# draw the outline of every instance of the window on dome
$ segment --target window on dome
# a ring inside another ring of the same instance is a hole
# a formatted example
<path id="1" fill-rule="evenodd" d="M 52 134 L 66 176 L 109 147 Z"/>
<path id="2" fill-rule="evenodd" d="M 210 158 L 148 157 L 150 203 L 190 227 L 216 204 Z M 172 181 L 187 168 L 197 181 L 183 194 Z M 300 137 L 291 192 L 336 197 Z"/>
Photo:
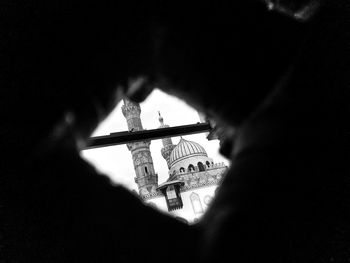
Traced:
<path id="1" fill-rule="evenodd" d="M 193 165 L 191 163 L 188 167 L 188 171 L 190 172 L 195 171 L 195 169 Z"/>
<path id="2" fill-rule="evenodd" d="M 205 168 L 202 162 L 198 162 L 197 164 L 199 171 L 205 171 Z"/>
<path id="3" fill-rule="evenodd" d="M 179 173 L 185 172 L 185 168 L 183 167 L 181 167 L 179 171 L 181 172 Z"/>
<path id="4" fill-rule="evenodd" d="M 210 162 L 208 161 L 206 161 L 206 164 L 209 169 L 210 166 Z"/>
<path id="5" fill-rule="evenodd" d="M 148 170 L 146 166 L 145 169 L 145 173 L 148 174 Z"/>

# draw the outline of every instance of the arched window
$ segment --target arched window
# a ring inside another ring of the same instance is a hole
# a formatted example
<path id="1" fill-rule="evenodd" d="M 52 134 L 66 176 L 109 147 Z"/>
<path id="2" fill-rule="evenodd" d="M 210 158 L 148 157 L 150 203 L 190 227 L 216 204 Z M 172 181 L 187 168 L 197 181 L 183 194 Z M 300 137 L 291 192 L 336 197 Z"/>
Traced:
<path id="1" fill-rule="evenodd" d="M 198 162 L 197 164 L 199 171 L 204 171 L 205 169 L 205 168 L 202 162 Z"/>
<path id="2" fill-rule="evenodd" d="M 146 166 L 145 169 L 145 173 L 148 174 L 148 170 Z"/>
<path id="3" fill-rule="evenodd" d="M 203 213 L 203 208 L 201 203 L 200 198 L 198 194 L 193 192 L 190 196 L 190 198 L 192 205 L 194 213 L 197 214 Z"/>
<path id="4" fill-rule="evenodd" d="M 208 161 L 206 161 L 206 164 L 209 169 L 210 166 L 210 162 Z"/>
<path id="5" fill-rule="evenodd" d="M 195 170 L 194 166 L 191 164 L 188 166 L 188 171 L 190 172 Z"/>
<path id="6" fill-rule="evenodd" d="M 185 168 L 183 167 L 180 168 L 180 173 L 185 172 Z"/>

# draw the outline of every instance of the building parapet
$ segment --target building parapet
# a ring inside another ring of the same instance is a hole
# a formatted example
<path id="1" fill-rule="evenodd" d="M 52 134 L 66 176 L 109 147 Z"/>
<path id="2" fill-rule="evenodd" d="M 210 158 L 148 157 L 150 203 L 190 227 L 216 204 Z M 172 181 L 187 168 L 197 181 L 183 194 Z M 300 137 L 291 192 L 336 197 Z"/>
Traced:
<path id="1" fill-rule="evenodd" d="M 164 196 L 161 192 L 162 191 L 156 190 L 158 191 L 145 195 L 144 195 L 140 197 L 144 200 L 147 200 L 159 197 Z"/>
<path id="2" fill-rule="evenodd" d="M 181 180 L 185 182 L 185 185 L 180 188 L 180 192 L 184 192 L 195 189 L 212 186 L 215 185 L 220 185 L 223 178 L 222 173 L 220 173 L 215 176 L 209 177 L 211 178 L 203 181 L 202 182 L 198 176 L 196 180 L 190 180 L 191 182 L 189 183 L 184 180 L 180 179 Z M 155 198 L 164 196 L 158 189 L 156 192 L 141 196 L 142 199 L 146 201 Z"/>
<path id="3" fill-rule="evenodd" d="M 221 182 L 223 178 L 221 177 L 216 179 L 215 179 L 211 181 L 208 181 L 191 185 L 186 185 L 181 188 L 181 192 L 185 192 L 191 190 L 214 185 L 220 185 Z"/>

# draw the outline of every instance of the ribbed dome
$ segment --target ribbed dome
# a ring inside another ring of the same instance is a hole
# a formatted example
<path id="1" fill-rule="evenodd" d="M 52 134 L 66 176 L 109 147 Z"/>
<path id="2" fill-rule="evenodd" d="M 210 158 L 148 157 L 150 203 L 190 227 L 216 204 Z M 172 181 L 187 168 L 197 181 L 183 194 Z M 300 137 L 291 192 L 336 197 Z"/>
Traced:
<path id="1" fill-rule="evenodd" d="M 177 162 L 189 157 L 194 156 L 206 156 L 207 158 L 207 154 L 205 150 L 202 146 L 195 142 L 184 140 L 186 139 L 181 138 L 180 142 L 177 145 L 173 150 L 170 155 L 170 166 L 171 166 Z"/>

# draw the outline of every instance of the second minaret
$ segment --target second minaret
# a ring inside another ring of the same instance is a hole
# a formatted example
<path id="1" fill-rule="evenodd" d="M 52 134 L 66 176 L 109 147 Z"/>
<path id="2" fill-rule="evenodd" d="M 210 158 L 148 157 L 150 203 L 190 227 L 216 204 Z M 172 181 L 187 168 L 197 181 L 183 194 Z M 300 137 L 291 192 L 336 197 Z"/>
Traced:
<path id="1" fill-rule="evenodd" d="M 128 143 L 127 146 L 130 151 L 132 155 L 133 162 L 136 175 L 135 181 L 138 186 L 140 196 L 144 196 L 150 194 L 155 193 L 158 186 L 158 176 L 154 170 L 153 161 L 150 150 L 150 140 L 143 141 L 132 143 Z M 123 99 L 124 103 L 122 110 L 123 114 L 126 119 L 129 131 L 131 132 L 136 131 L 142 131 L 143 129 L 141 119 L 140 117 L 141 111 L 140 105 L 131 101 L 127 99 Z"/>

